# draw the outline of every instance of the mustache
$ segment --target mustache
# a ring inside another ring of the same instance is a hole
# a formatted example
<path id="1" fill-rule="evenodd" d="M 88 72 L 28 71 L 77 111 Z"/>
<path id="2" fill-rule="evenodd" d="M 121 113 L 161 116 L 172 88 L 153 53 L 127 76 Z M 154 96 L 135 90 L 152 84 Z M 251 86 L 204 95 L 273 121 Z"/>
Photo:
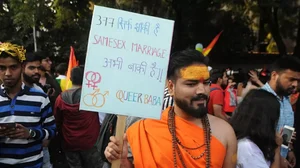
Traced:
<path id="1" fill-rule="evenodd" d="M 199 94 L 197 95 L 191 99 L 192 103 L 193 101 L 204 100 L 202 99 L 207 100 L 208 98 L 208 96 L 204 94 Z"/>
<path id="2" fill-rule="evenodd" d="M 290 89 L 294 89 L 293 90 L 297 88 L 295 86 L 291 86 L 293 87 L 290 87 Z"/>
<path id="3" fill-rule="evenodd" d="M 33 76 L 31 77 L 36 76 L 40 77 L 42 75 L 38 74 L 33 74 L 35 75 L 31 75 Z"/>

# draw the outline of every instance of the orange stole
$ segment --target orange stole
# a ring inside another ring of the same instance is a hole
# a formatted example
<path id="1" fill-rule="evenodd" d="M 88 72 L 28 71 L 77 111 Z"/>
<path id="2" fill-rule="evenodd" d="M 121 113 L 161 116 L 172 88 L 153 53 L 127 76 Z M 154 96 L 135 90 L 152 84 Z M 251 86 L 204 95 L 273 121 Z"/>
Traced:
<path id="1" fill-rule="evenodd" d="M 167 108 L 162 114 L 162 120 L 157 120 L 147 119 L 139 121 L 128 128 L 127 132 L 127 136 L 129 144 L 132 150 L 134 161 L 134 166 L 137 168 L 161 168 L 174 167 L 173 158 L 172 138 L 168 128 L 167 120 L 168 116 L 168 112 L 171 108 Z M 203 129 L 194 124 L 176 116 L 175 120 L 176 128 L 176 135 L 183 145 L 190 148 L 194 148 L 204 144 L 204 134 Z M 214 137 L 212 135 L 211 142 L 211 168 L 221 168 L 226 154 L 226 149 L 222 143 Z M 201 159 L 195 160 L 183 149 L 179 146 L 181 152 L 185 163 L 188 168 L 205 168 L 205 154 Z M 205 145 L 199 149 L 195 150 L 187 150 L 194 156 L 199 156 L 205 149 Z M 177 161 L 178 167 L 182 167 L 182 166 L 179 158 L 177 154 Z"/>

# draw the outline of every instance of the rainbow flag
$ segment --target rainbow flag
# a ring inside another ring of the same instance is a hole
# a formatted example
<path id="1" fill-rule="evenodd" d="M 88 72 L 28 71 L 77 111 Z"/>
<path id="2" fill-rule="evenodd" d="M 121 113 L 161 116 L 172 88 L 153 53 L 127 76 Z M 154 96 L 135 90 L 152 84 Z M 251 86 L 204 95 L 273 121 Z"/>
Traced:
<path id="1" fill-rule="evenodd" d="M 208 55 L 218 40 L 223 31 L 221 31 L 211 42 L 203 51 L 203 55 L 206 56 Z"/>
<path id="2" fill-rule="evenodd" d="M 67 75 L 65 79 L 59 79 L 57 80 L 60 85 L 60 86 L 62 90 L 63 91 L 67 90 L 71 88 L 72 88 L 72 83 L 70 79 L 71 75 L 71 71 L 74 67 L 78 66 L 78 61 L 76 59 L 74 51 L 74 49 L 71 45 L 70 50 L 69 62 L 68 66 Z"/>

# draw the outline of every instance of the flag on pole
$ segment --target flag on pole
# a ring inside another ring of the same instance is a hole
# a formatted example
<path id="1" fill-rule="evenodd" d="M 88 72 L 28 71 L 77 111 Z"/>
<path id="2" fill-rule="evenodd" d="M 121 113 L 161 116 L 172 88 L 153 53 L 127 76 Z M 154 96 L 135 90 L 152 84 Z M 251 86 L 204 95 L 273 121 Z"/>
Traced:
<path id="1" fill-rule="evenodd" d="M 58 80 L 59 83 L 62 90 L 63 91 L 64 91 L 71 88 L 72 87 L 72 83 L 70 79 L 71 75 L 71 71 L 74 67 L 78 66 L 78 61 L 76 59 L 74 51 L 74 49 L 71 45 L 70 49 L 70 53 L 68 67 L 66 79 L 62 79 Z"/>
<path id="2" fill-rule="evenodd" d="M 211 42 L 203 51 L 203 55 L 206 56 L 208 55 L 218 40 L 223 31 L 221 31 Z"/>

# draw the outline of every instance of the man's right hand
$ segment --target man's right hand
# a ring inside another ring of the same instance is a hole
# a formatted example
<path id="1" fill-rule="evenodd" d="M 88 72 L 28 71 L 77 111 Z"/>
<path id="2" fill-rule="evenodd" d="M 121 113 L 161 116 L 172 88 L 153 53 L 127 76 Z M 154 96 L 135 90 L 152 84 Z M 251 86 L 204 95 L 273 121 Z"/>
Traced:
<path id="1" fill-rule="evenodd" d="M 256 83 L 259 81 L 259 78 L 256 71 L 251 70 L 248 74 L 250 76 L 250 80 Z"/>
<path id="2" fill-rule="evenodd" d="M 293 166 L 290 164 L 288 160 L 282 157 L 281 156 L 281 160 L 280 164 L 281 162 L 280 167 L 283 168 L 289 168 Z"/>
<path id="3" fill-rule="evenodd" d="M 115 160 L 122 159 L 122 163 L 124 161 L 128 162 L 127 158 L 128 150 L 128 144 L 126 135 L 125 133 L 123 140 L 123 150 L 121 149 L 120 140 L 117 140 L 115 136 L 111 136 L 110 139 L 111 142 L 110 142 L 106 148 L 104 153 L 106 158 L 110 163 Z M 122 156 L 121 154 L 122 152 Z"/>

